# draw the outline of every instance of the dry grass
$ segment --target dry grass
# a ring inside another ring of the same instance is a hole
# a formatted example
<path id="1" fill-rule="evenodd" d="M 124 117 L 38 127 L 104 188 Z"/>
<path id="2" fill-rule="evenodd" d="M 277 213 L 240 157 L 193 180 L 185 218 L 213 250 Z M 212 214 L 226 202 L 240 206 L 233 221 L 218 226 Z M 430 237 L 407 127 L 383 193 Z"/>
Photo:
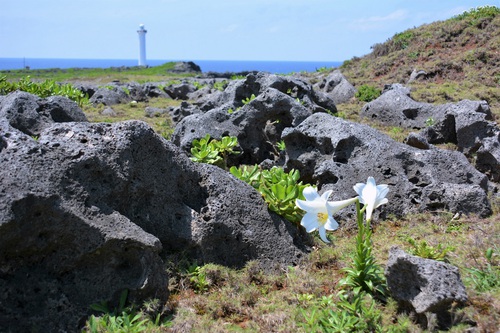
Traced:
<path id="1" fill-rule="evenodd" d="M 180 105 L 181 101 L 164 98 L 152 98 L 147 102 L 143 102 L 112 105 L 111 109 L 115 112 L 115 116 L 103 115 L 102 112 L 107 107 L 101 104 L 96 106 L 90 105 L 84 107 L 83 110 L 90 122 L 115 122 L 133 119 L 143 121 L 147 123 L 159 134 L 168 139 L 169 139 L 173 132 L 174 126 L 173 122 L 168 112 L 160 116 L 150 117 L 146 117 L 145 108 L 149 106 L 152 107 L 166 109 L 166 108 Z"/>
<path id="2" fill-rule="evenodd" d="M 234 270 L 216 265 L 205 265 L 209 287 L 201 293 L 190 283 L 177 283 L 172 292 L 171 301 L 173 314 L 172 325 L 166 332 L 307 332 L 302 324 L 306 321 L 301 311 L 313 305 L 312 300 L 331 295 L 335 303 L 338 290 L 337 283 L 343 275 L 341 269 L 349 265 L 354 247 L 355 230 L 341 229 L 333 233 L 333 245 L 327 245 L 318 240 L 314 249 L 299 266 L 277 268 L 271 271 L 262 267 L 255 261 L 249 262 L 244 269 Z M 484 292 L 476 291 L 469 278 L 468 268 L 486 266 L 485 250 L 500 245 L 500 218 L 497 214 L 484 220 L 473 216 L 463 216 L 455 220 L 451 214 L 443 212 L 435 214 L 419 214 L 400 219 L 389 219 L 375 224 L 373 233 L 374 255 L 382 266 L 387 261 L 389 248 L 396 245 L 408 251 L 412 248 L 406 239 L 410 237 L 418 241 L 425 240 L 430 246 L 453 246 L 454 250 L 447 256 L 449 262 L 459 268 L 469 296 L 469 302 L 465 307 L 452 309 L 454 324 L 451 332 L 461 332 L 476 326 L 479 332 L 494 332 L 494 327 L 500 327 L 500 287 Z M 423 332 L 410 315 L 398 314 L 396 303 L 390 298 L 387 304 L 377 306 L 381 312 L 384 327 L 404 328 L 409 332 Z M 187 279 L 180 273 L 179 279 Z"/>

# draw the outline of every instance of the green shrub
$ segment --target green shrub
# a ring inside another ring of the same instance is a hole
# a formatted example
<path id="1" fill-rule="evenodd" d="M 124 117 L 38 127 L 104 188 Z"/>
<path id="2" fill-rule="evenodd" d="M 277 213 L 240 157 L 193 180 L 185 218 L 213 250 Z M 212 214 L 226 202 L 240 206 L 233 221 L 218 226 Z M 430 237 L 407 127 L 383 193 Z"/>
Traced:
<path id="1" fill-rule="evenodd" d="M 211 139 L 210 134 L 207 134 L 206 136 L 198 140 L 193 140 L 191 151 L 192 156 L 190 159 L 195 162 L 211 164 L 218 166 L 226 170 L 228 155 L 235 154 L 239 154 L 240 152 L 233 150 L 238 144 L 237 138 L 229 136 L 222 137 L 221 140 Z"/>
<path id="2" fill-rule="evenodd" d="M 434 118 L 432 117 L 430 117 L 426 119 L 425 124 L 428 127 L 433 126 L 436 122 Z"/>
<path id="3" fill-rule="evenodd" d="M 339 294 L 339 301 L 334 302 L 331 296 L 314 299 L 314 297 L 308 298 L 306 303 L 299 309 L 304 321 L 300 323 L 306 332 L 344 333 L 345 332 L 382 332 L 382 318 L 381 311 L 377 308 L 376 303 L 373 298 L 363 293 L 349 298 L 342 294 Z"/>
<path id="4" fill-rule="evenodd" d="M 139 310 L 133 306 L 125 307 L 128 295 L 128 290 L 124 290 L 121 295 L 119 306 L 111 312 L 106 302 L 91 305 L 91 309 L 103 313 L 99 316 L 91 315 L 87 321 L 85 326 L 82 331 L 86 333 L 125 333 L 136 333 L 148 331 L 149 332 L 168 327 L 171 321 L 161 319 L 161 313 L 157 313 L 153 318 L 147 312 L 158 312 L 159 300 L 151 300 L 144 303 L 144 307 Z"/>
<path id="5" fill-rule="evenodd" d="M 187 274 L 194 290 L 198 293 L 202 293 L 208 291 L 209 283 L 208 283 L 206 274 L 203 268 L 203 267 L 197 265 L 197 263 L 194 263 L 188 267 Z"/>
<path id="6" fill-rule="evenodd" d="M 127 96 L 130 96 L 130 90 L 126 87 L 122 87 L 122 91 L 124 91 Z"/>
<path id="7" fill-rule="evenodd" d="M 255 94 L 251 94 L 251 96 L 246 98 L 242 100 L 242 103 L 245 105 L 249 103 L 256 98 Z"/>
<path id="8" fill-rule="evenodd" d="M 252 167 L 248 166 L 242 166 L 238 167 L 234 166 L 230 168 L 230 171 L 234 176 L 250 185 L 256 189 L 258 189 L 260 185 L 261 177 L 261 171 L 257 164 Z"/>
<path id="9" fill-rule="evenodd" d="M 485 5 L 487 6 L 481 6 L 474 8 L 471 9 L 453 17 L 452 20 L 460 21 L 461 20 L 470 19 L 471 21 L 475 21 L 479 20 L 483 18 L 492 18 L 499 14 L 500 14 L 500 8 L 493 6 Z"/>
<path id="10" fill-rule="evenodd" d="M 194 87 L 198 90 L 201 89 L 207 85 L 201 83 L 197 81 L 193 81 L 193 83 L 192 83 Z"/>
<path id="11" fill-rule="evenodd" d="M 231 78 L 231 80 L 239 80 L 244 79 L 247 77 L 243 75 L 232 75 Z"/>
<path id="12" fill-rule="evenodd" d="M 268 205 L 271 210 L 284 217 L 291 222 L 299 224 L 303 215 L 302 211 L 295 205 L 295 199 L 304 199 L 302 192 L 307 185 L 303 185 L 302 182 L 298 182 L 300 175 L 299 170 L 291 170 L 288 174 L 281 167 L 274 167 L 269 170 L 263 170 L 260 185 L 258 189 L 263 196 Z"/>
<path id="13" fill-rule="evenodd" d="M 213 88 L 220 91 L 224 91 L 224 90 L 227 86 L 228 82 L 224 80 L 222 81 L 217 81 L 213 84 Z"/>
<path id="14" fill-rule="evenodd" d="M 324 67 L 316 68 L 316 72 L 320 73 L 324 73 L 329 72 L 333 69 L 333 67 L 329 67 L 323 66 Z"/>
<path id="15" fill-rule="evenodd" d="M 406 31 L 401 33 L 397 33 L 392 39 L 392 41 L 396 50 L 401 50 L 406 49 L 410 45 L 410 41 L 413 39 L 414 35 L 412 31 Z"/>
<path id="16" fill-rule="evenodd" d="M 447 253 L 455 250 L 455 248 L 450 246 L 444 247 L 439 243 L 437 247 L 433 247 L 427 244 L 425 240 L 420 241 L 419 243 L 411 237 L 407 237 L 407 242 L 413 247 L 408 252 L 413 255 L 428 259 L 431 259 L 439 261 L 447 261 L 446 258 Z"/>
<path id="17" fill-rule="evenodd" d="M 295 204 L 296 199 L 304 199 L 302 192 L 304 188 L 309 185 L 299 182 L 300 175 L 299 171 L 292 169 L 288 174 L 281 167 L 274 167 L 269 170 L 260 170 L 256 164 L 254 167 L 242 166 L 238 168 L 234 166 L 230 168 L 230 172 L 236 177 L 246 182 L 259 191 L 268 205 L 269 209 L 284 217 L 292 223 L 299 224 L 303 216 L 303 212 Z"/>
<path id="18" fill-rule="evenodd" d="M 52 80 L 46 80 L 40 83 L 33 82 L 29 76 L 22 78 L 17 82 L 9 82 L 6 80 L 6 76 L 0 76 L 0 95 L 4 95 L 12 92 L 18 90 L 30 93 L 38 96 L 44 98 L 57 95 L 66 97 L 76 102 L 81 107 L 89 103 L 88 97 L 81 91 L 69 84 L 59 84 Z"/>
<path id="19" fill-rule="evenodd" d="M 362 84 L 357 90 L 355 97 L 359 99 L 360 101 L 369 102 L 377 98 L 381 95 L 381 91 L 375 87 L 366 84 Z"/>
<path id="20" fill-rule="evenodd" d="M 281 140 L 277 142 L 277 147 L 279 151 L 286 151 L 286 145 L 284 141 L 285 140 Z"/>

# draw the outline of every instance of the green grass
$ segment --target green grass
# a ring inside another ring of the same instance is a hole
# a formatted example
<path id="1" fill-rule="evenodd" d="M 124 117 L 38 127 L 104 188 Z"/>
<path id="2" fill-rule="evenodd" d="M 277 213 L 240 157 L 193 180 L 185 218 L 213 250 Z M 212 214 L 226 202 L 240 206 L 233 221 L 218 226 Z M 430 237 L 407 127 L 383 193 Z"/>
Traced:
<path id="1" fill-rule="evenodd" d="M 101 104 L 96 106 L 92 105 L 87 105 L 83 107 L 83 110 L 90 122 L 115 122 L 133 119 L 144 121 L 150 125 L 157 133 L 169 140 L 174 130 L 173 122 L 168 113 L 160 116 L 152 117 L 146 117 L 145 112 L 145 108 L 149 106 L 157 108 L 165 108 L 179 106 L 181 102 L 176 100 L 161 98 L 152 98 L 147 102 L 143 102 L 120 104 L 114 105 L 110 107 L 115 111 L 116 116 L 111 116 L 103 115 L 102 111 L 107 107 Z"/>
<path id="2" fill-rule="evenodd" d="M 336 309 L 336 317 L 348 310 L 339 297 L 339 280 L 346 274 L 341 270 L 350 265 L 350 257 L 355 245 L 356 230 L 339 230 L 332 233 L 333 245 L 326 245 L 318 240 L 314 249 L 301 264 L 291 267 L 265 269 L 256 261 L 248 262 L 245 268 L 238 270 L 212 264 L 197 266 L 191 270 L 180 268 L 177 259 L 169 264 L 171 297 L 165 307 L 170 311 L 162 314 L 166 319 L 161 327 L 152 325 L 143 332 L 305 332 L 315 332 L 312 327 L 319 329 L 321 320 L 332 320 L 329 308 Z M 464 308 L 453 308 L 454 327 L 449 331 L 460 332 L 472 327 L 470 322 L 475 321 L 479 331 L 491 331 L 500 325 L 500 287 L 496 285 L 486 291 L 476 288 L 476 284 L 470 279 L 472 269 L 488 272 L 484 251 L 500 243 L 500 218 L 496 216 L 486 219 L 465 217 L 455 222 L 448 213 L 433 214 L 417 214 L 401 219 L 379 220 L 373 230 L 373 252 L 378 262 L 383 264 L 387 260 L 389 247 L 397 245 L 409 252 L 413 247 L 405 240 L 409 237 L 419 241 L 424 240 L 433 247 L 454 245 L 455 249 L 447 254 L 448 261 L 460 269 L 470 300 Z M 386 304 L 363 299 L 362 302 L 366 316 L 372 318 L 380 328 L 377 332 L 425 332 L 414 322 L 413 317 L 398 313 L 395 301 L 389 298 Z M 198 279 L 193 279 L 193 271 L 203 275 L 202 289 Z M 498 270 L 498 253 L 492 262 Z"/>
<path id="3" fill-rule="evenodd" d="M 135 319 L 137 324 L 144 321 L 140 332 L 294 332 L 302 333 L 317 332 L 342 332 L 341 327 L 349 327 L 349 321 L 357 320 L 350 308 L 354 303 L 345 301 L 339 293 L 339 282 L 345 275 L 343 269 L 351 264 L 351 254 L 355 246 L 356 230 L 341 229 L 332 233 L 333 245 L 327 245 L 318 240 L 312 252 L 297 266 L 265 268 L 256 261 L 251 261 L 242 269 L 237 270 L 214 264 L 199 265 L 175 258 L 167 262 L 166 268 L 170 277 L 169 285 L 171 296 L 166 304 L 130 306 L 124 311 L 109 314 L 103 313 L 87 322 L 88 329 L 97 323 L 109 328 L 115 322 L 109 322 L 111 316 L 120 321 Z M 480 219 L 473 216 L 453 220 L 451 213 L 444 212 L 433 214 L 416 214 L 399 219 L 393 218 L 377 222 L 373 229 L 373 254 L 379 263 L 384 264 L 388 258 L 388 252 L 391 246 L 398 246 L 409 252 L 414 247 L 406 240 L 410 237 L 420 243 L 424 240 L 431 248 L 454 247 L 446 255 L 447 260 L 459 269 L 470 300 L 463 308 L 455 307 L 451 309 L 453 326 L 448 332 L 460 332 L 475 327 L 481 332 L 494 331 L 500 324 L 500 288 L 498 281 L 500 254 L 497 246 L 500 242 L 500 217 L 496 215 L 486 219 Z M 398 311 L 396 302 L 390 296 L 385 303 L 375 302 L 368 297 L 360 298 L 359 306 L 363 314 L 364 326 L 367 322 L 377 332 L 428 332 L 416 324 L 414 318 Z M 124 332 L 115 327 L 101 332 Z M 485 254 L 489 249 L 494 249 L 488 258 Z M 499 206 L 495 205 L 495 211 L 499 211 Z"/>
<path id="4" fill-rule="evenodd" d="M 51 69 L 21 70 L 6 70 L 0 71 L 0 75 L 6 75 L 9 80 L 19 79 L 28 75 L 34 79 L 50 79 L 58 81 L 65 81 L 69 82 L 76 81 L 101 82 L 109 82 L 115 80 L 119 80 L 123 82 L 134 81 L 142 83 L 147 82 L 152 82 L 161 81 L 178 77 L 191 77 L 196 74 L 178 74 L 168 73 L 167 71 L 174 68 L 176 62 L 170 62 L 159 66 L 147 67 L 122 67 L 100 68 L 77 68 L 61 69 L 57 68 Z"/>

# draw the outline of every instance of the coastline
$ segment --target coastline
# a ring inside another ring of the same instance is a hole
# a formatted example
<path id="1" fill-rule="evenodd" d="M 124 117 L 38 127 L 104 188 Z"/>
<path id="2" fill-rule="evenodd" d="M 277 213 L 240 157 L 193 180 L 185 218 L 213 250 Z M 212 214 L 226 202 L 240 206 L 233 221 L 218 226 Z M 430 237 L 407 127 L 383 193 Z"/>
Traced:
<path id="1" fill-rule="evenodd" d="M 146 62 L 148 67 L 158 66 L 170 62 L 187 61 L 191 61 L 200 66 L 202 72 L 217 72 L 221 73 L 228 72 L 259 71 L 265 71 L 277 74 L 306 71 L 307 72 L 315 71 L 321 68 L 327 68 L 338 67 L 344 62 L 340 61 L 263 61 L 241 60 L 159 60 L 151 59 Z M 0 58 L 0 71 L 30 69 L 30 70 L 47 69 L 93 68 L 134 67 L 138 65 L 137 59 L 61 59 L 39 58 Z"/>

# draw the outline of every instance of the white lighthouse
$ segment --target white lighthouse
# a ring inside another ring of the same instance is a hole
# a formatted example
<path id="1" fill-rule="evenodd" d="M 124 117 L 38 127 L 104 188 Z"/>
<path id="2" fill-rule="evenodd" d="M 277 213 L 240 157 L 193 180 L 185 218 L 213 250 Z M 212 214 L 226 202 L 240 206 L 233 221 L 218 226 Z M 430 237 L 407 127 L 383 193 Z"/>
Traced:
<path id="1" fill-rule="evenodd" d="M 145 38 L 147 31 L 144 27 L 144 23 L 139 25 L 139 30 L 137 30 L 137 32 L 139 36 L 139 58 L 138 65 L 141 66 L 146 66 L 146 55 Z"/>

